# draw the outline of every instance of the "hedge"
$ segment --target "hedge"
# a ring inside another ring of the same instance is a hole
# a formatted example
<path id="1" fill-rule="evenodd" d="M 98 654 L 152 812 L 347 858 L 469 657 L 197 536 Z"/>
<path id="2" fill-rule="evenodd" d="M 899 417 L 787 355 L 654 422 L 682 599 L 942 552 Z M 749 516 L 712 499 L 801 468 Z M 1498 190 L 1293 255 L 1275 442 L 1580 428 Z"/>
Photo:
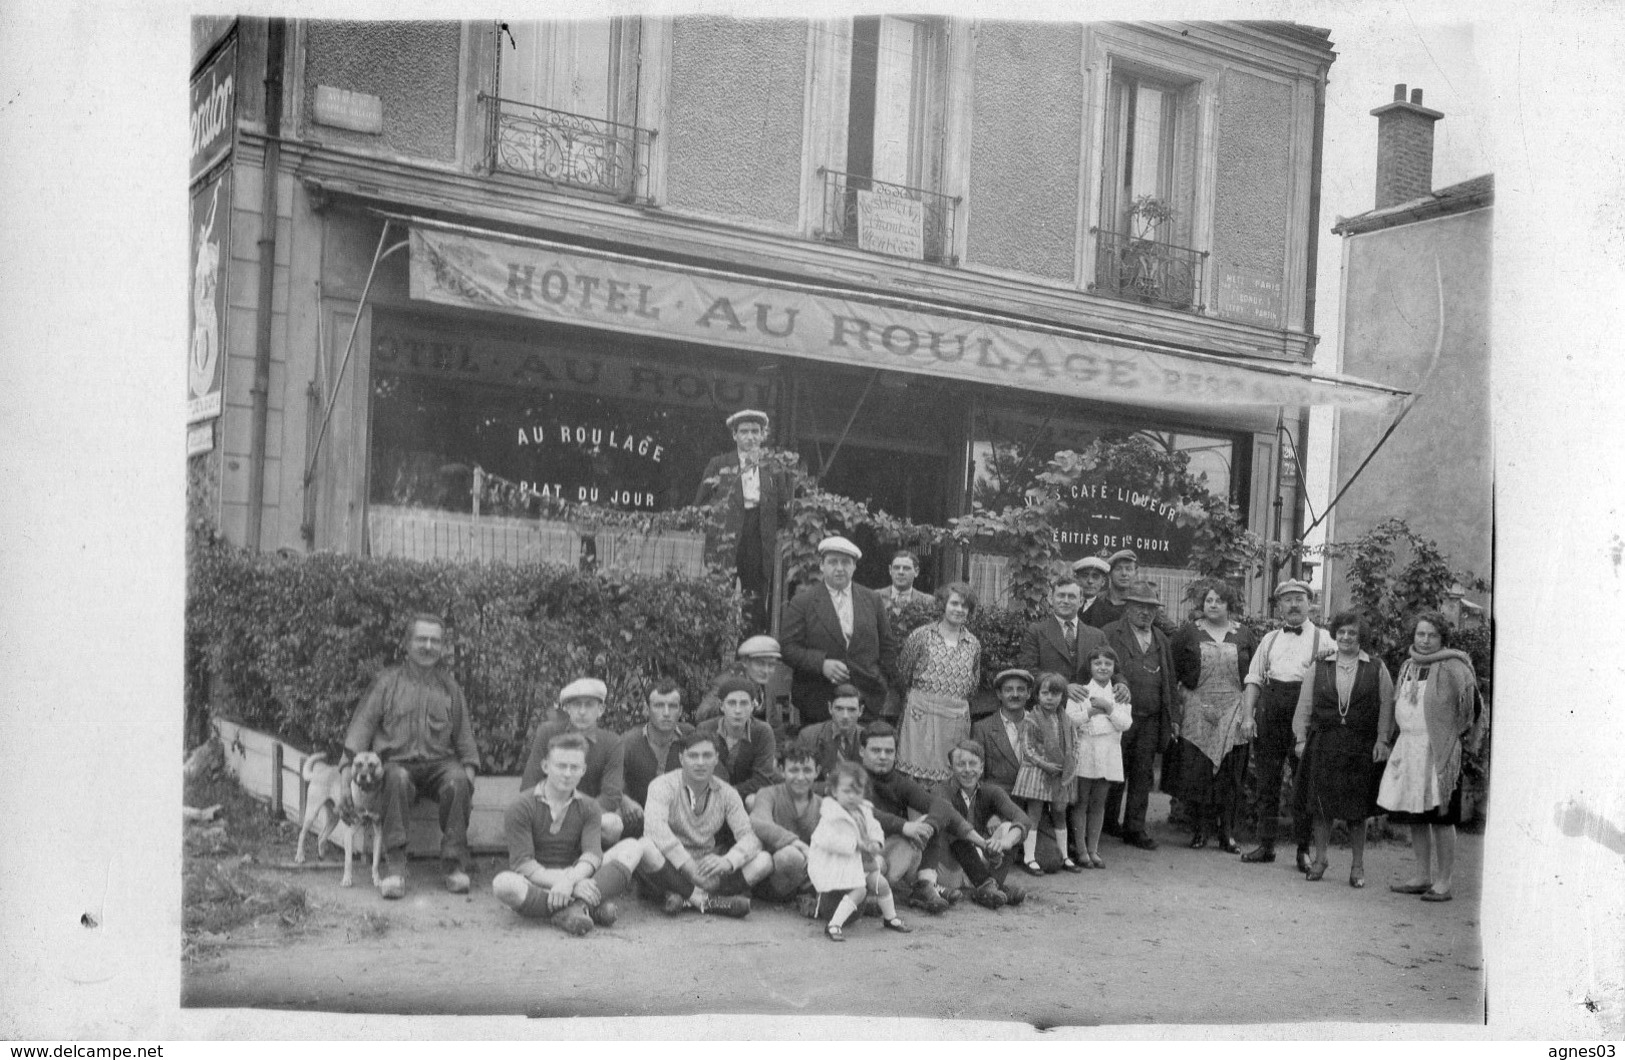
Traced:
<path id="1" fill-rule="evenodd" d="M 562 685 L 581 675 L 601 677 L 610 689 L 603 725 L 616 729 L 629 727 L 650 686 L 661 677 L 673 677 L 693 704 L 739 643 L 738 602 L 729 578 L 586 571 L 555 565 L 510 565 L 377 559 L 340 555 L 259 555 L 215 542 L 192 549 L 187 600 L 188 701 L 310 749 L 338 750 L 354 707 L 380 669 L 399 660 L 407 615 L 421 611 L 437 612 L 446 620 L 452 672 L 467 694 L 485 773 L 518 773 L 532 728 L 542 722 Z"/>

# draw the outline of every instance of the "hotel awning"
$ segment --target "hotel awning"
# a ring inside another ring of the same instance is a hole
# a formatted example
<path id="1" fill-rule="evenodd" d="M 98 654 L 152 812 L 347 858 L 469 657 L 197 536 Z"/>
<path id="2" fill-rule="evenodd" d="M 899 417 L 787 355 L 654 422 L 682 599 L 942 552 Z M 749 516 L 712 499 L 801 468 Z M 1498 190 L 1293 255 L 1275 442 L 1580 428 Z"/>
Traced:
<path id="1" fill-rule="evenodd" d="M 1391 413 L 1410 394 L 1397 388 L 1294 364 L 1255 361 L 1140 342 L 970 310 L 947 308 L 890 296 L 653 260 L 382 211 L 374 212 L 410 229 L 409 295 L 417 300 L 640 335 L 789 356 L 869 369 L 881 369 L 1162 409 L 1323 406 Z"/>

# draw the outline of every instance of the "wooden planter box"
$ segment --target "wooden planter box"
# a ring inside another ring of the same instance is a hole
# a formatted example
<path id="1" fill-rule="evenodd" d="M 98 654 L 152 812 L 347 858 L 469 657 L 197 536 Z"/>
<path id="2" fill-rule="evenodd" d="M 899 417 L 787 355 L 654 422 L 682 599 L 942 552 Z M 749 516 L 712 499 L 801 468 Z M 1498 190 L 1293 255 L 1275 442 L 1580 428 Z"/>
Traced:
<path id="1" fill-rule="evenodd" d="M 211 723 L 224 749 L 226 767 L 247 793 L 281 811 L 282 815 L 298 824 L 303 819 L 307 793 L 300 773 L 310 755 L 276 738 L 218 718 Z M 502 826 L 506 808 L 519 792 L 519 776 L 480 776 L 476 778 L 468 840 L 473 853 L 507 853 Z M 440 843 L 437 804 L 431 798 L 421 798 L 414 804 L 409 827 L 408 851 L 411 856 L 437 857 Z M 348 826 L 340 821 L 331 838 L 342 846 L 348 833 Z"/>

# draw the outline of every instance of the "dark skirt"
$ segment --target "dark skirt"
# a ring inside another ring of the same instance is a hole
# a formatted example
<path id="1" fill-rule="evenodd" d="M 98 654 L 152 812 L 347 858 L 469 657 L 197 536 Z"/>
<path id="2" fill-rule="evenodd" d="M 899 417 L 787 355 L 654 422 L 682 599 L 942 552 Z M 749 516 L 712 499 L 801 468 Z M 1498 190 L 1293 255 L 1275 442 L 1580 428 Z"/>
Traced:
<path id="1" fill-rule="evenodd" d="M 1375 802 L 1386 764 L 1372 761 L 1373 736 L 1350 727 L 1338 727 L 1311 731 L 1295 782 L 1301 792 L 1301 805 L 1314 817 L 1359 822 L 1380 812 Z"/>
<path id="2" fill-rule="evenodd" d="M 1425 824 L 1430 825 L 1460 825 L 1462 817 L 1462 784 L 1458 782 L 1452 795 L 1446 804 L 1421 812 L 1390 811 L 1379 809 L 1375 812 L 1386 813 L 1389 822 L 1401 825 Z"/>
<path id="3" fill-rule="evenodd" d="M 1194 805 L 1214 807 L 1224 803 L 1239 802 L 1248 766 L 1249 744 L 1237 744 L 1228 751 L 1218 767 L 1195 745 L 1182 738 L 1172 745 L 1164 756 L 1162 790 L 1176 798 Z"/>

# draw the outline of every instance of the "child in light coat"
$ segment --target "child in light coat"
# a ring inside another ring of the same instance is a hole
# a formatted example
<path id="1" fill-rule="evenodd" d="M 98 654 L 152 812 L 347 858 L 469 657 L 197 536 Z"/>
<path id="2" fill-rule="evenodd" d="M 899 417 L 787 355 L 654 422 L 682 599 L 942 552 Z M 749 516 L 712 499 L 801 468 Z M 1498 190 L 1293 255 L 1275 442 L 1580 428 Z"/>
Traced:
<path id="1" fill-rule="evenodd" d="M 830 941 L 844 942 L 843 925 L 858 911 L 867 893 L 877 896 L 885 928 L 907 934 L 910 930 L 898 916 L 890 887 L 884 875 L 881 854 L 885 837 L 867 798 L 868 780 L 866 771 L 857 763 L 838 761 L 831 775 L 831 795 L 822 799 L 820 817 L 809 842 L 808 877 L 819 893 L 818 916 L 833 905 L 833 912 L 825 930 Z"/>

